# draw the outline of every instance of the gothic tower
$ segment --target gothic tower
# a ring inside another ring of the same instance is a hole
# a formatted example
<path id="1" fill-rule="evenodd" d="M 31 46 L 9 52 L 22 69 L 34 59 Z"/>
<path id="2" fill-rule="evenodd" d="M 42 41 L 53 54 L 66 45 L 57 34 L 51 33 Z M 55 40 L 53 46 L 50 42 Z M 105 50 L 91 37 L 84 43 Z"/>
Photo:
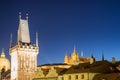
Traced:
<path id="1" fill-rule="evenodd" d="M 10 50 L 9 51 L 11 58 L 11 80 L 32 80 L 34 76 L 37 69 L 37 56 L 39 51 L 37 33 L 36 34 L 36 44 L 31 44 L 29 31 L 28 20 L 28 14 L 26 14 L 26 19 L 21 19 L 21 14 L 20 12 L 19 19 L 19 25 L 17 39 L 17 44 L 14 46 L 13 46 L 11 41 L 12 41 L 12 38 L 11 40 L 10 42 L 12 46 L 10 46 Z"/>
<path id="2" fill-rule="evenodd" d="M 69 62 L 69 58 L 67 52 L 64 59 L 64 63 L 68 64 Z"/>

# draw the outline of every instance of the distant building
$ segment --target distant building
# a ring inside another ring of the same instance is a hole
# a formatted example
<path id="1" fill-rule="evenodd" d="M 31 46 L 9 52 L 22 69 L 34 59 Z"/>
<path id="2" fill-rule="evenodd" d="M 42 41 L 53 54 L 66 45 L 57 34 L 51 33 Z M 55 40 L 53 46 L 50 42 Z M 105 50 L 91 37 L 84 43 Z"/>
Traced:
<path id="1" fill-rule="evenodd" d="M 9 62 L 8 58 L 6 58 L 4 51 L 4 49 L 2 49 L 2 52 L 0 56 L 0 72 L 3 68 L 5 72 L 6 71 L 10 69 L 10 60 Z"/>
<path id="2" fill-rule="evenodd" d="M 70 65 L 65 64 L 61 63 L 56 63 L 58 64 L 47 64 L 38 66 L 37 72 L 35 78 L 32 80 L 57 80 L 60 72 L 66 69 L 70 68 Z"/>
<path id="3" fill-rule="evenodd" d="M 7 77 L 8 76 L 3 76 L 5 72 L 6 72 L 10 71 L 10 60 L 9 62 L 8 58 L 6 58 L 4 51 L 4 49 L 2 49 L 2 52 L 0 56 L 0 80 L 2 79 L 2 80 L 6 77 L 6 79 L 10 79 L 10 75 Z M 11 72 L 9 72 L 9 73 L 10 73 Z"/>
<path id="4" fill-rule="evenodd" d="M 43 65 L 38 67 L 38 68 L 35 78 L 32 80 L 117 80 L 114 78 L 117 78 L 119 80 L 118 77 L 119 76 L 118 73 L 120 73 L 120 71 L 116 68 L 118 65 L 118 63 L 113 64 L 112 62 L 109 62 L 105 60 L 101 60 L 103 61 L 97 61 L 93 63 L 87 62 L 89 63 L 81 63 L 77 65 L 73 65 L 69 68 L 62 67 L 56 66 L 59 65 L 63 66 L 66 64 L 62 65 L 64 64 L 59 64 L 55 65 L 57 64 L 49 65 L 45 65 L 48 67 L 42 67 Z M 114 77 L 112 78 L 114 79 L 108 79 L 110 78 L 106 76 L 109 75 L 110 75 L 113 74 L 116 76 Z"/>
<path id="5" fill-rule="evenodd" d="M 29 30 L 28 19 L 28 15 L 26 15 L 26 19 L 21 19 L 21 15 L 20 13 L 19 18 L 20 18 L 19 23 L 18 33 L 17 38 L 18 36 L 17 40 L 17 44 L 14 46 L 13 46 L 11 41 L 11 44 L 9 52 L 11 57 L 11 80 L 32 80 L 34 77 L 37 70 L 37 56 L 39 51 L 37 34 L 36 35 L 36 44 L 31 44 Z"/>
<path id="6" fill-rule="evenodd" d="M 120 71 L 116 69 L 117 64 L 116 66 L 116 64 L 112 64 L 111 62 L 105 61 L 97 61 L 91 64 L 89 63 L 81 63 L 78 65 L 74 65 L 68 69 L 61 72 L 58 77 L 58 80 L 116 80 L 114 79 L 106 79 L 102 78 L 104 79 L 99 79 L 99 77 L 96 78 L 95 76 L 99 74 L 106 74 L 111 73 L 109 74 L 114 73 L 120 72 Z"/>
<path id="7" fill-rule="evenodd" d="M 85 53 L 81 52 L 81 57 L 79 57 L 75 47 L 74 46 L 74 51 L 73 52 L 69 57 L 68 54 L 66 54 L 64 59 L 64 63 L 68 64 L 73 65 L 81 63 L 87 63 L 91 61 L 91 58 L 94 62 L 95 58 L 94 57 L 94 61 L 92 57 L 90 58 L 86 58 L 83 56 L 84 54 Z"/>

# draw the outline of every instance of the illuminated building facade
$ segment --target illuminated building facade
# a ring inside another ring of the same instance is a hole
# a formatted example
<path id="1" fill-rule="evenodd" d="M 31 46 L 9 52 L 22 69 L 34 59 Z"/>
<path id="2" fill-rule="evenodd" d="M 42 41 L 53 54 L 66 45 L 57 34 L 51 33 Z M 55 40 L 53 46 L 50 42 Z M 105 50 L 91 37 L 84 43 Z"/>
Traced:
<path id="1" fill-rule="evenodd" d="M 92 56 L 91 58 L 84 58 L 84 56 L 82 55 L 84 55 L 82 51 L 81 53 L 81 57 L 79 57 L 75 47 L 74 46 L 74 51 L 73 52 L 69 57 L 68 54 L 66 54 L 64 59 L 64 63 L 72 65 L 75 65 L 81 63 L 86 63 L 91 61 L 92 60 L 96 61 L 94 60 L 96 59 Z"/>
<path id="2" fill-rule="evenodd" d="M 37 70 L 37 56 L 39 51 L 38 42 L 38 36 L 36 32 L 36 44 L 31 44 L 29 32 L 28 19 L 28 14 L 26 15 L 26 19 L 21 19 L 21 15 L 20 13 L 19 18 L 20 18 L 19 23 L 18 33 L 17 38 L 18 36 L 17 41 L 17 43 L 14 47 L 12 44 L 12 37 L 11 40 L 11 44 L 9 52 L 11 57 L 11 80 L 32 80 L 35 75 L 35 73 Z"/>
<path id="3" fill-rule="evenodd" d="M 70 68 L 70 65 L 69 65 L 62 63 L 59 63 L 55 64 L 47 64 L 41 65 L 37 67 L 37 72 L 33 80 L 59 80 L 57 79 L 59 74 L 60 74 L 60 72 L 66 69 Z"/>
<path id="4" fill-rule="evenodd" d="M 6 71 L 10 69 L 10 62 L 6 57 L 4 51 L 4 49 L 2 49 L 2 52 L 0 56 L 0 70 L 1 72 L 3 68 L 4 70 L 5 71 Z"/>

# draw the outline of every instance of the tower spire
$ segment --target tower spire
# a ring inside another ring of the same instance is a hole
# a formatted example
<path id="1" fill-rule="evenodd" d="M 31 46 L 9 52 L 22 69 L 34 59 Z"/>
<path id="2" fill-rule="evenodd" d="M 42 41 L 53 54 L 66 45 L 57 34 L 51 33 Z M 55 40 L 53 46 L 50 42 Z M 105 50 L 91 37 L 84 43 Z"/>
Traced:
<path id="1" fill-rule="evenodd" d="M 12 47 L 12 32 L 10 35 L 10 47 Z"/>
<path id="2" fill-rule="evenodd" d="M 74 44 L 74 53 L 76 53 L 76 46 Z"/>
<path id="3" fill-rule="evenodd" d="M 38 32 L 36 32 L 36 46 L 38 46 Z"/>
<path id="4" fill-rule="evenodd" d="M 93 52 L 91 55 L 91 58 L 94 58 Z"/>
<path id="5" fill-rule="evenodd" d="M 102 61 L 104 61 L 104 51 L 102 51 Z"/>
<path id="6" fill-rule="evenodd" d="M 84 57 L 84 54 L 82 50 L 81 53 L 81 57 Z"/>
<path id="7" fill-rule="evenodd" d="M 21 19 L 21 12 L 19 12 L 19 19 Z"/>
<path id="8" fill-rule="evenodd" d="M 2 48 L 2 50 L 1 57 L 5 57 L 4 48 Z"/>
<path id="9" fill-rule="evenodd" d="M 28 13 L 26 13 L 26 20 L 28 20 Z"/>
<path id="10" fill-rule="evenodd" d="M 67 52 L 64 59 L 64 63 L 68 63 L 67 64 L 69 63 L 69 58 Z"/>
<path id="11" fill-rule="evenodd" d="M 24 19 L 21 19 L 21 13 L 18 14 L 20 14 L 19 17 L 20 18 L 19 22 L 18 35 L 18 44 L 21 43 L 30 43 L 30 38 L 29 29 L 28 20 Z M 28 15 L 26 18 L 28 19 Z M 27 15 L 27 14 L 26 13 L 26 15 Z"/>

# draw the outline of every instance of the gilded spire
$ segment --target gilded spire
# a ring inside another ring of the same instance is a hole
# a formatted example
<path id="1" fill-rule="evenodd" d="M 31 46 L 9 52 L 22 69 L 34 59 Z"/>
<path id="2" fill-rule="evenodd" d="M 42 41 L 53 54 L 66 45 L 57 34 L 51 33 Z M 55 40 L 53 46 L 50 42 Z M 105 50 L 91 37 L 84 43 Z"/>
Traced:
<path id="1" fill-rule="evenodd" d="M 1 57 L 5 57 L 4 48 L 2 48 L 2 50 Z"/>
<path id="2" fill-rule="evenodd" d="M 69 63 L 69 58 L 67 52 L 64 59 L 64 63 Z"/>
<path id="3" fill-rule="evenodd" d="M 76 46 L 74 44 L 74 53 L 78 53 L 76 51 Z"/>
<path id="4" fill-rule="evenodd" d="M 65 57 L 68 57 L 68 53 L 66 53 Z"/>

